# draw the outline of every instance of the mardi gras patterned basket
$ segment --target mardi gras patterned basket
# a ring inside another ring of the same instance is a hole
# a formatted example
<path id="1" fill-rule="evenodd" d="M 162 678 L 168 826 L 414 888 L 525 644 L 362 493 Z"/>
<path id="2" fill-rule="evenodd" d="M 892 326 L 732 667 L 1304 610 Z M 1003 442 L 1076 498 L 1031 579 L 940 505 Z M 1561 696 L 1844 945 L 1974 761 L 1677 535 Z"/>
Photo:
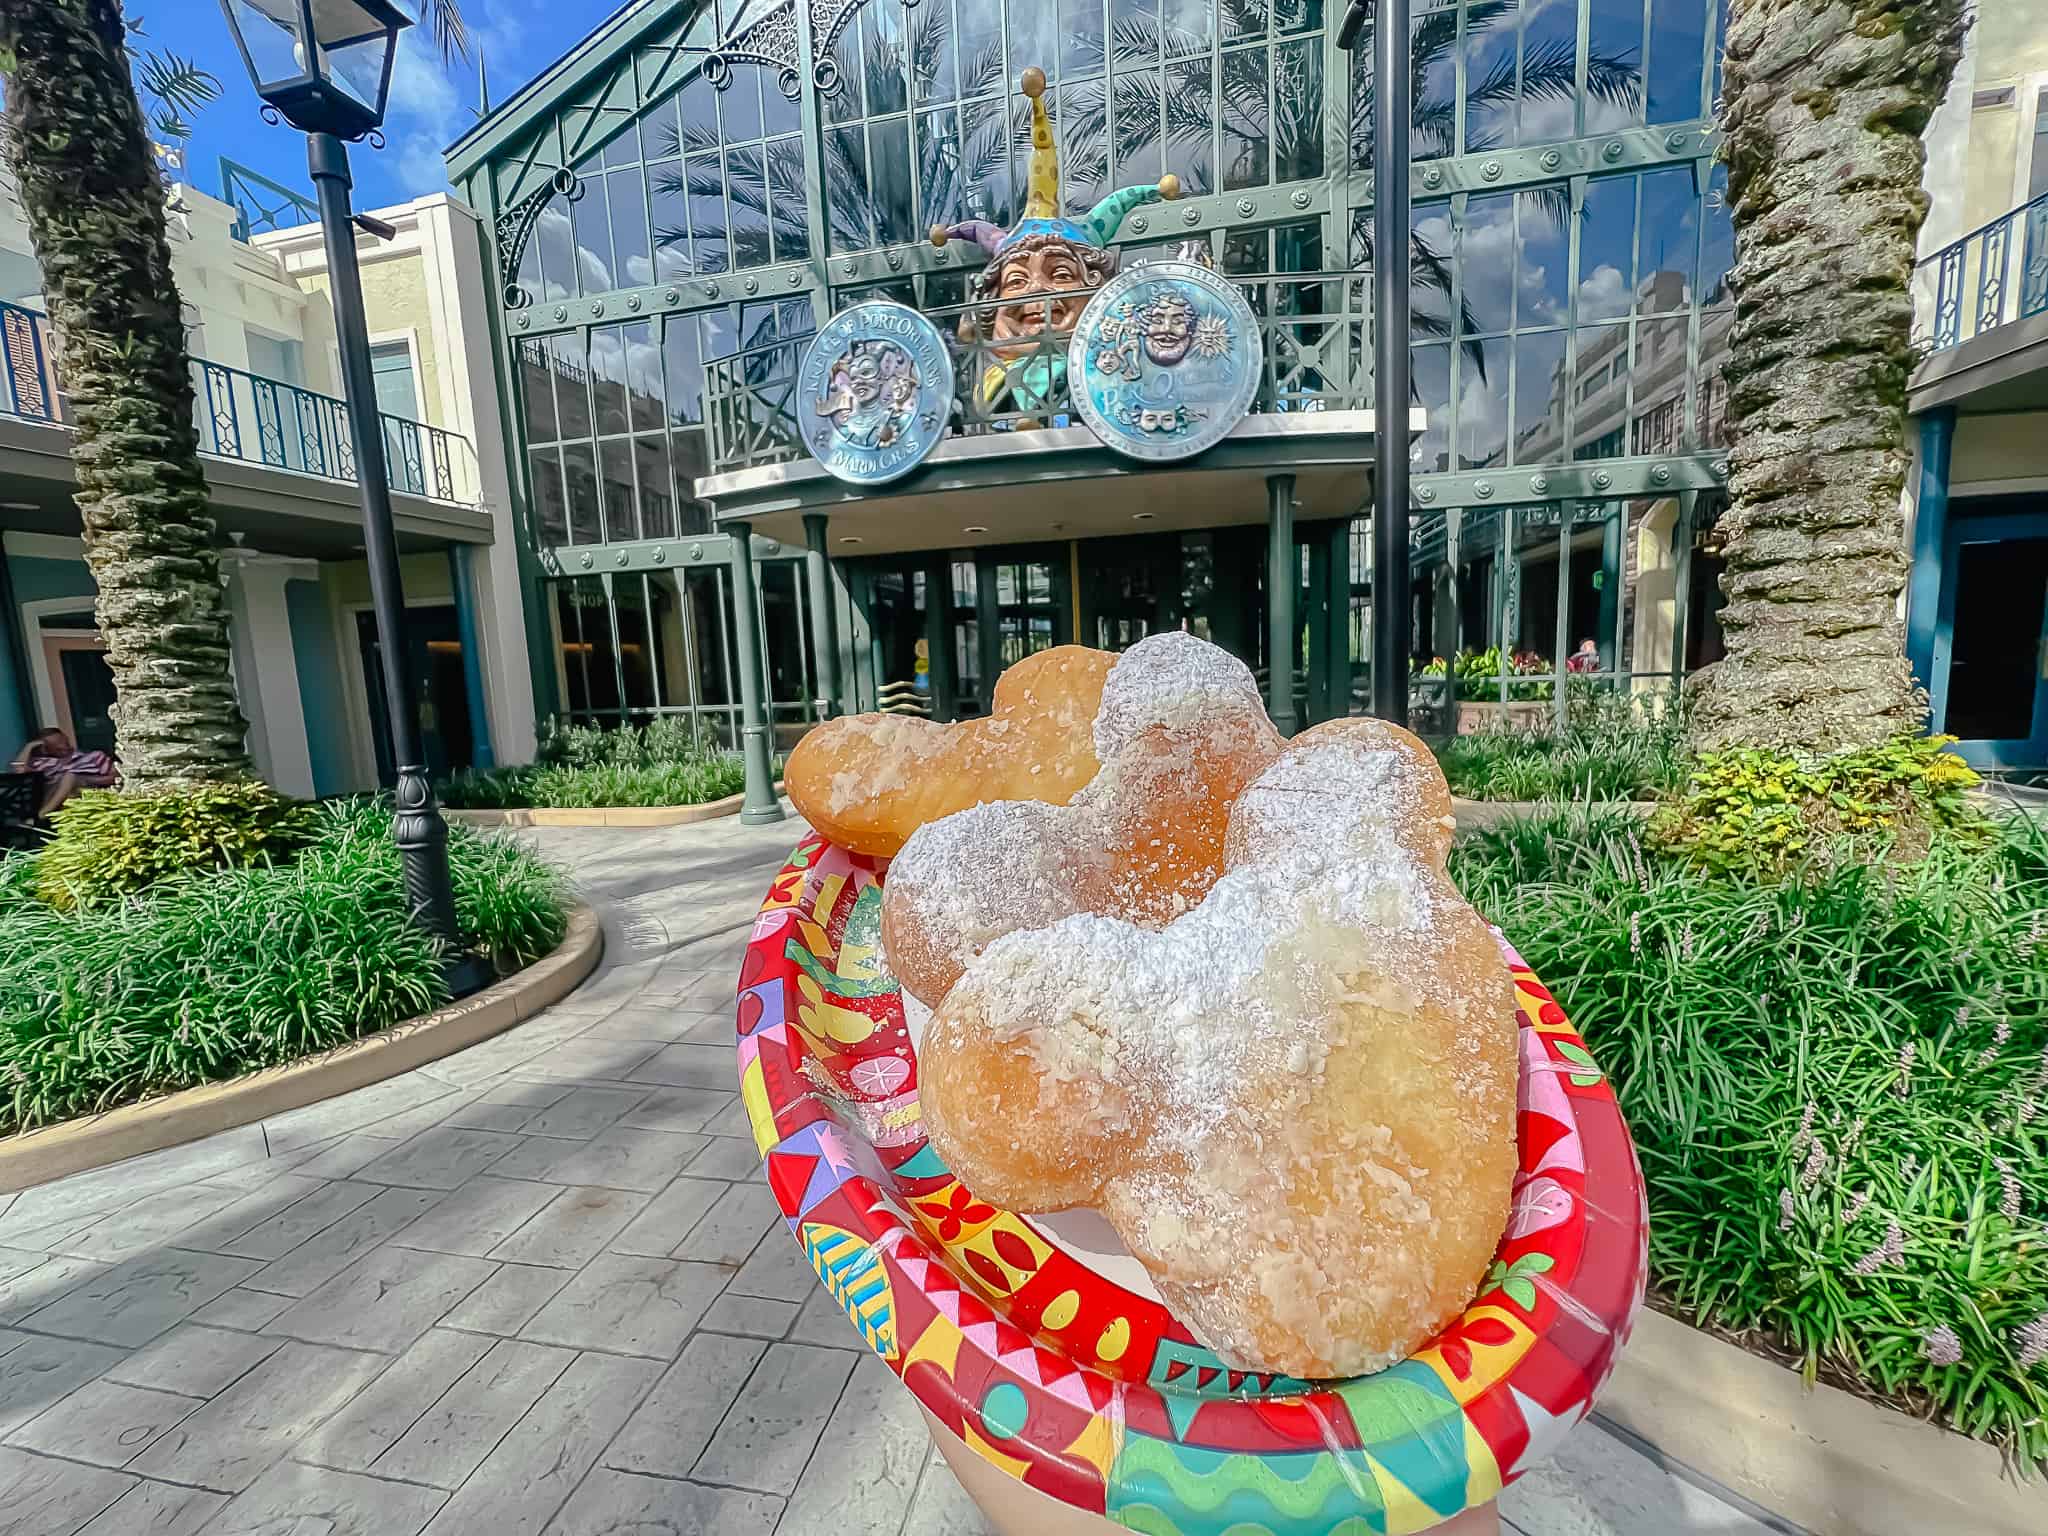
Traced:
<path id="1" fill-rule="evenodd" d="M 1520 1161 L 1510 1222 L 1478 1298 L 1440 1337 L 1406 1361 L 1369 1377 L 1318 1383 L 1227 1369 L 1157 1302 L 1098 1274 L 1027 1219 L 980 1201 L 953 1177 L 927 1142 L 918 1111 L 916 1058 L 898 989 L 877 962 L 882 861 L 853 854 L 811 835 L 772 883 L 742 966 L 737 1015 L 740 1084 L 771 1190 L 821 1283 L 931 1416 L 990 1464 L 1059 1501 L 1154 1536 L 1419 1532 L 1490 1500 L 1586 1414 L 1624 1344 L 1645 1288 L 1647 1227 L 1641 1173 L 1611 1089 L 1551 995 L 1511 951 L 1522 1047 Z"/>

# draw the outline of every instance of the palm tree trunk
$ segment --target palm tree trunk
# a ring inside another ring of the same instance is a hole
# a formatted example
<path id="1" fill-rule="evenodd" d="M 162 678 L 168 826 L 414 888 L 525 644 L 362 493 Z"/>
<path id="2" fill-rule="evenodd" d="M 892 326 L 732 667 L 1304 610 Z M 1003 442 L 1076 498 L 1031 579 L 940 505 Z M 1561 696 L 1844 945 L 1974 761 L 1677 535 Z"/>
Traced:
<path id="1" fill-rule="evenodd" d="M 6 71 L 6 151 L 43 276 L 45 303 L 62 343 L 62 375 L 76 421 L 74 455 L 87 561 L 98 585 L 96 608 L 117 690 L 116 734 L 124 778 L 131 787 L 247 777 L 246 730 L 230 672 L 229 628 L 208 494 L 198 454 L 189 359 L 166 233 L 165 200 L 130 74 L 119 0 L 0 0 L 0 43 Z"/>
<path id="2" fill-rule="evenodd" d="M 1923 728 L 1924 710 L 1905 659 L 1898 605 L 1908 567 L 1901 504 L 1915 244 L 1927 210 L 1922 135 L 1960 57 L 1966 0 L 1731 0 L 1722 117 L 1738 259 L 1731 278 L 1738 304 L 1728 364 L 1732 504 L 1724 515 L 1727 658 L 1702 677 L 1693 733 L 1699 747 L 1772 746 L 1826 752 L 1872 744 Z"/>

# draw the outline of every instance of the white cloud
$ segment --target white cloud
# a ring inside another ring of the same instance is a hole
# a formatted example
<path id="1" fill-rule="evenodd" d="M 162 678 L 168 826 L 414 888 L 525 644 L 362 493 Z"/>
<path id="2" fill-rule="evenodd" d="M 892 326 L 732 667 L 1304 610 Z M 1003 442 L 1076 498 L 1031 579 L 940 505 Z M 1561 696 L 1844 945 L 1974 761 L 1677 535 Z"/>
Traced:
<path id="1" fill-rule="evenodd" d="M 432 39 L 414 28 L 401 35 L 394 65 L 385 132 L 396 152 L 396 176 L 407 196 L 416 196 L 447 189 L 442 150 L 464 130 L 471 118 L 454 80 L 443 68 Z"/>
<path id="2" fill-rule="evenodd" d="M 1581 323 L 1623 317 L 1629 313 L 1631 298 L 1627 282 L 1616 267 L 1601 263 L 1588 277 L 1583 277 L 1579 285 L 1577 318 Z"/>
<path id="3" fill-rule="evenodd" d="M 1520 142 L 1527 144 L 1571 139 L 1577 135 L 1575 101 L 1568 99 L 1539 98 L 1522 101 Z M 1627 106 L 1595 99 L 1587 100 L 1585 137 L 1618 131 L 1636 122 L 1635 112 Z"/>

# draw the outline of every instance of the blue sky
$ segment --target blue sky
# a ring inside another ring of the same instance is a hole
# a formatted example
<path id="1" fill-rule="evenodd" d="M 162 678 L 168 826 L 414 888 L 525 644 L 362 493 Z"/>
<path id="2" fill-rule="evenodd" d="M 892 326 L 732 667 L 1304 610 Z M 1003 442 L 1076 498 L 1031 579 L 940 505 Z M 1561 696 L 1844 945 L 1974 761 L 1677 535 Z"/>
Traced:
<path id="1" fill-rule="evenodd" d="M 259 104 L 216 0 L 128 0 L 128 15 L 142 21 L 145 45 L 191 58 L 221 81 L 222 96 L 195 117 L 187 167 L 180 177 L 206 193 L 220 193 L 219 161 L 224 155 L 310 196 L 303 135 L 288 126 L 271 127 L 258 116 Z M 388 146 L 380 152 L 359 144 L 351 150 L 358 208 L 374 208 L 447 188 L 440 151 L 474 123 L 478 92 L 475 61 L 444 70 L 427 29 L 415 28 L 402 35 L 386 126 Z M 487 63 L 492 101 L 501 101 L 579 41 L 615 8 L 616 0 L 460 0 L 475 51 L 480 49 Z"/>

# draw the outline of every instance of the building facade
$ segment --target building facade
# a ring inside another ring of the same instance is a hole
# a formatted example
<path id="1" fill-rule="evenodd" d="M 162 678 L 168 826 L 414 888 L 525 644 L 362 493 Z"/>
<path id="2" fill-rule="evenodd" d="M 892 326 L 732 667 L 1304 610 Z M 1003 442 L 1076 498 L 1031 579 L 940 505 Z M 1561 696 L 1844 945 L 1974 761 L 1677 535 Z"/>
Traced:
<path id="1" fill-rule="evenodd" d="M 167 189 L 174 268 L 187 319 L 199 436 L 228 587 L 235 676 L 257 770 L 282 789 L 305 796 L 365 789 L 390 780 L 391 766 L 362 545 L 361 514 L 319 233 L 303 200 L 229 166 L 222 199 L 184 185 Z M 510 499 L 501 455 L 479 457 L 473 445 L 500 439 L 476 216 L 443 194 L 381 212 L 396 236 L 359 242 L 383 422 L 430 756 L 442 771 L 532 755 L 535 735 L 515 542 L 500 532 Z M 41 277 L 12 191 L 0 197 L 0 333 L 7 383 L 0 400 L 0 758 L 9 757 L 33 729 L 56 725 L 85 747 L 113 749 L 113 687 L 93 610 L 96 591 L 80 545 L 60 339 L 41 313 Z"/>

